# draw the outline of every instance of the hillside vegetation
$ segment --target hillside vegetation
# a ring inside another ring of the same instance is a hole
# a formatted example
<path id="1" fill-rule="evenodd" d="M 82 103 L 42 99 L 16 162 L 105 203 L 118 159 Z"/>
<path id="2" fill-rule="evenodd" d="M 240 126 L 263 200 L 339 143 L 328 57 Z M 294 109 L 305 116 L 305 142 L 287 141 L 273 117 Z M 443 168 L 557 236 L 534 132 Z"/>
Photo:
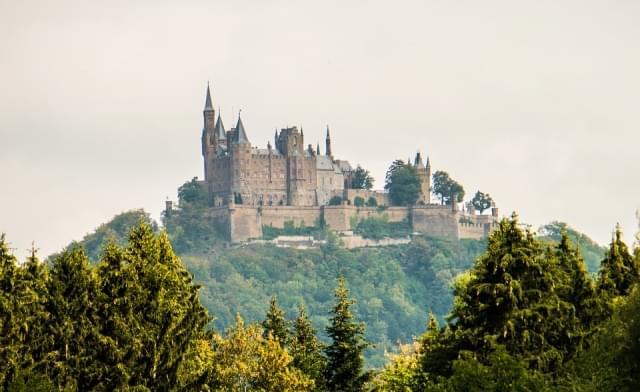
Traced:
<path id="1" fill-rule="evenodd" d="M 212 326 L 219 330 L 223 330 L 233 324 L 237 313 L 250 322 L 259 321 L 264 317 L 270 298 L 276 296 L 287 317 L 294 318 L 299 305 L 304 305 L 315 328 L 322 331 L 327 323 L 327 310 L 333 297 L 333 287 L 330 283 L 341 274 L 348 281 L 356 302 L 353 312 L 367 324 L 366 337 L 375 345 L 366 351 L 369 367 L 380 367 L 385 363 L 384 352 L 397 350 L 397 342 L 408 342 L 423 332 L 430 312 L 442 323 L 451 309 L 453 298 L 452 284 L 456 276 L 468 270 L 487 245 L 485 240 L 448 240 L 426 237 L 415 237 L 410 244 L 378 248 L 366 248 L 347 250 L 339 246 L 339 238 L 324 233 L 330 241 L 319 249 L 301 250 L 264 245 L 251 245 L 236 247 L 225 247 L 215 228 L 201 218 L 202 205 L 188 201 L 163 220 L 175 250 L 199 284 L 201 302 L 213 316 Z M 76 244 L 87 247 L 90 260 L 98 260 L 99 249 L 107 242 L 98 245 L 98 239 L 125 244 L 128 231 L 140 220 L 149 221 L 148 214 L 140 210 L 121 213 Z M 547 241 L 557 240 L 562 230 L 568 231 L 570 238 L 575 238 L 591 264 L 599 265 L 605 250 L 565 224 L 555 222 L 540 229 Z M 368 227 L 372 236 L 377 236 L 376 225 Z M 190 194 L 196 200 L 196 190 Z M 385 233 L 389 227 L 381 226 Z"/>

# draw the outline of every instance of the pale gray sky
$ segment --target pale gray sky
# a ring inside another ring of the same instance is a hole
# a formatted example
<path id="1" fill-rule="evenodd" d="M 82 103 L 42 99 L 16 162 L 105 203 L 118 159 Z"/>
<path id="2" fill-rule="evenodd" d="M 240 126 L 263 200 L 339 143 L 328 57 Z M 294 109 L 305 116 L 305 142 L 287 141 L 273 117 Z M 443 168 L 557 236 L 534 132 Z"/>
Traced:
<path id="1" fill-rule="evenodd" d="M 202 172 L 200 137 L 206 80 L 211 80 L 215 107 L 220 104 L 226 126 L 233 124 L 232 112 L 240 109 L 251 142 L 264 147 L 277 126 L 303 125 L 308 142 L 322 140 L 325 123 L 331 125 L 334 154 L 370 169 L 382 188 L 385 170 L 392 160 L 414 155 L 417 149 L 430 156 L 433 168 L 446 170 L 464 185 L 469 195 L 480 189 L 493 195 L 505 215 L 514 210 L 534 226 L 561 219 L 605 244 L 616 222 L 621 222 L 630 241 L 636 228 L 634 212 L 640 205 L 640 109 L 640 1 L 511 1 L 210 1 L 0 1 L 0 228 L 22 258 L 33 240 L 44 256 L 79 238 L 123 210 L 142 207 L 158 216 L 167 195 L 174 199 L 177 186 Z"/>

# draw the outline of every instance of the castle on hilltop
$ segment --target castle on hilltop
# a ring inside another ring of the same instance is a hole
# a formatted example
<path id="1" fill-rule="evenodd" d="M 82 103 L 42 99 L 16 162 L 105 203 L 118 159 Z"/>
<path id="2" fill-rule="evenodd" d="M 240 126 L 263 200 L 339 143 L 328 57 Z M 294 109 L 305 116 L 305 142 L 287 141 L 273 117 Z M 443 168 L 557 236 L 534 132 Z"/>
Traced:
<path id="1" fill-rule="evenodd" d="M 227 130 L 219 112 L 216 116 L 209 86 L 207 86 L 201 142 L 204 165 L 204 180 L 199 183 L 207 191 L 210 208 L 208 214 L 219 229 L 227 234 L 230 242 L 239 242 L 262 237 L 262 226 L 282 228 L 286 222 L 310 226 L 321 220 L 335 231 L 350 232 L 354 221 L 370 217 L 376 217 L 391 221 L 408 220 L 415 231 L 432 235 L 454 238 L 484 238 L 496 223 L 497 209 L 492 209 L 492 215 L 478 215 L 458 210 L 457 205 L 447 206 L 431 203 L 431 167 L 428 157 L 425 164 L 420 153 L 416 154 L 413 164 L 421 178 L 421 192 L 416 205 L 411 207 L 393 206 L 386 192 L 352 188 L 352 180 L 355 170 L 347 160 L 336 159 L 333 155 L 329 128 L 327 125 L 323 155 L 319 145 L 305 144 L 303 129 L 292 126 L 275 132 L 273 143 L 268 142 L 266 148 L 253 147 L 239 113 L 235 126 Z M 355 206 L 354 200 L 359 197 L 365 200 L 375 199 L 374 207 Z"/>

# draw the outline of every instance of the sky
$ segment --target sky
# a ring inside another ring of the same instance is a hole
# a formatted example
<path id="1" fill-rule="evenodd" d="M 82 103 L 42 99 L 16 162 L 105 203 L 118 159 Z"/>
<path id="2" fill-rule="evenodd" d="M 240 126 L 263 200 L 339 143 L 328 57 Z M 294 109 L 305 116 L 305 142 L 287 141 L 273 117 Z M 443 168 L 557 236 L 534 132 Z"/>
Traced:
<path id="1" fill-rule="evenodd" d="M 200 144 L 205 89 L 209 80 L 215 104 L 229 128 L 240 108 L 250 142 L 264 148 L 276 129 L 290 125 L 303 126 L 307 143 L 323 142 L 326 124 L 331 128 L 333 155 L 369 169 L 376 179 L 376 188 L 383 188 L 385 170 L 394 159 L 405 159 L 418 151 L 429 156 L 434 170 L 444 170 L 465 186 L 469 198 L 477 190 L 490 193 L 505 216 L 513 211 L 534 228 L 555 220 L 564 221 L 605 245 L 618 221 L 630 243 L 638 227 L 634 214 L 640 203 L 640 2 L 572 0 L 348 1 L 66 1 L 0 0 L 0 226 L 16 255 L 24 258 L 33 242 L 43 257 L 86 235 L 119 212 L 142 207 L 158 219 L 166 198 L 176 199 L 176 187 L 194 176 L 204 176 Z"/>

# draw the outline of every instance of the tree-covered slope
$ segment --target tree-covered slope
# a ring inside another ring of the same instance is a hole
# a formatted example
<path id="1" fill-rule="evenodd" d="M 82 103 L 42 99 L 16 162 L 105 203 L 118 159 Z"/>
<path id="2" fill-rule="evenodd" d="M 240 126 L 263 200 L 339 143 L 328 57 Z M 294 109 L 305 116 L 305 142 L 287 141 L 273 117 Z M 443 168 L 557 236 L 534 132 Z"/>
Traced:
<path id="1" fill-rule="evenodd" d="M 219 331 L 233 324 L 237 312 L 250 322 L 263 320 L 271 296 L 275 295 L 289 318 L 294 319 L 299 304 L 304 304 L 314 325 L 321 332 L 327 323 L 327 313 L 333 298 L 333 283 L 338 275 L 344 275 L 357 302 L 354 308 L 356 315 L 367 324 L 366 336 L 377 346 L 369 352 L 369 366 L 382 366 L 384 351 L 392 349 L 398 341 L 407 342 L 424 331 L 428 312 L 432 311 L 442 322 L 451 308 L 452 298 L 451 284 L 454 278 L 468 269 L 485 248 L 485 241 L 468 240 L 456 241 L 417 236 L 410 244 L 390 247 L 347 250 L 340 247 L 335 237 L 320 249 L 300 250 L 264 245 L 255 245 L 225 248 L 209 225 L 200 223 L 197 214 L 187 206 L 175 213 L 166 228 L 178 254 L 202 287 L 200 291 L 201 300 L 215 319 L 212 324 Z M 91 260 L 97 260 L 100 250 L 109 238 L 118 242 L 126 238 L 126 231 L 140 219 L 149 220 L 148 215 L 139 209 L 117 215 L 112 221 L 101 226 L 77 244 L 87 247 Z M 602 248 L 582 234 L 576 232 L 565 224 L 552 223 L 542 233 L 550 242 L 563 229 L 576 239 L 592 271 L 601 258 Z M 207 243 L 206 238 L 216 239 Z"/>

